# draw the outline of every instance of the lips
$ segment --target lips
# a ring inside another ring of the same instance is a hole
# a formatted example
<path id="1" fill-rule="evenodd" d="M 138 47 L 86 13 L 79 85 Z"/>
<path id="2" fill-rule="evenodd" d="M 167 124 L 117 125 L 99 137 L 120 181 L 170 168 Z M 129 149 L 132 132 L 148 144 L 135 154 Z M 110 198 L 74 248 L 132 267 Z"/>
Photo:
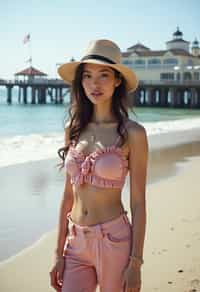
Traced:
<path id="1" fill-rule="evenodd" d="M 99 96 L 103 94 L 102 92 L 96 91 L 97 92 L 92 92 L 91 95 L 94 96 Z"/>

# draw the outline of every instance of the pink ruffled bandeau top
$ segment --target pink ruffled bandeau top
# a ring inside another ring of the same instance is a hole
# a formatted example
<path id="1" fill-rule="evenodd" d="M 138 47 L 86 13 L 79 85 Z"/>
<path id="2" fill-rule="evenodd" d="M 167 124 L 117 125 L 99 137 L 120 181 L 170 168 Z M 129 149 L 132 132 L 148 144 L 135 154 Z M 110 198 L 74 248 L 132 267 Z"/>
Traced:
<path id="1" fill-rule="evenodd" d="M 76 144 L 74 140 L 71 141 L 67 155 L 65 159 L 65 170 L 70 174 L 72 184 L 81 185 L 87 183 L 100 187 L 115 188 L 122 188 L 125 182 L 126 176 L 128 172 L 128 161 L 124 155 L 121 148 L 117 146 L 118 143 L 121 137 L 118 136 L 114 144 L 115 145 L 104 147 L 106 148 L 96 150 L 88 155 L 86 155 L 82 152 L 77 150 L 75 147 Z"/>

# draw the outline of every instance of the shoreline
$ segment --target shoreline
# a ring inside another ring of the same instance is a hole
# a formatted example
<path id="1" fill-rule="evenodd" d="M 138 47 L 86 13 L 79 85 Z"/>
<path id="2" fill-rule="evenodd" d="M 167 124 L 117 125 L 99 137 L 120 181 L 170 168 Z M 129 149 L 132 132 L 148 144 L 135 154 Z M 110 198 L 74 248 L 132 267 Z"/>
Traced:
<path id="1" fill-rule="evenodd" d="M 58 148 L 63 147 L 63 134 L 59 133 L 52 133 L 50 134 L 32 134 L 25 136 L 18 135 L 10 138 L 0 139 L 0 151 L 2 154 L 0 158 L 0 169 L 8 166 L 34 162 L 38 161 L 38 162 L 47 160 L 51 159 L 55 159 L 59 160 L 57 153 Z M 193 118 L 192 125 L 188 124 L 188 120 L 175 120 L 174 129 L 172 124 L 168 125 L 169 129 L 163 127 L 165 124 L 160 125 L 159 122 L 151 123 L 143 123 L 147 133 L 150 148 L 150 152 L 151 151 L 164 148 L 168 148 L 184 144 L 190 142 L 200 141 L 200 118 Z M 176 129 L 176 123 L 180 126 Z M 193 122 L 196 120 L 196 124 Z M 173 123 L 171 120 L 170 123 Z"/>
<path id="2" fill-rule="evenodd" d="M 198 188 L 195 188 L 194 181 L 198 180 L 200 160 L 200 156 L 194 156 L 187 159 L 176 174 L 164 180 L 159 181 L 147 186 L 147 229 L 144 250 L 144 259 L 145 263 L 142 269 L 142 292 L 149 292 L 160 291 L 164 292 L 173 291 L 191 291 L 195 288 L 197 292 L 200 287 L 200 256 L 198 252 L 200 240 L 199 223 L 200 223 L 199 206 L 200 201 Z M 13 292 L 17 290 L 21 292 L 33 292 L 35 291 L 40 292 L 55 291 L 50 287 L 49 274 L 52 263 L 52 251 L 54 250 L 56 237 L 56 230 L 52 230 L 33 245 L 24 250 L 14 257 L 0 264 L 0 288 L 6 292 Z M 12 276 L 12 281 L 9 280 Z"/>
<path id="3" fill-rule="evenodd" d="M 197 128 L 193 129 L 188 129 L 181 131 L 177 131 L 166 133 L 162 133 L 158 135 L 156 134 L 148 136 L 150 147 L 151 150 L 160 150 L 164 148 L 170 148 L 176 146 L 183 145 L 181 144 L 186 144 L 194 142 L 199 142 L 200 140 L 200 128 Z"/>

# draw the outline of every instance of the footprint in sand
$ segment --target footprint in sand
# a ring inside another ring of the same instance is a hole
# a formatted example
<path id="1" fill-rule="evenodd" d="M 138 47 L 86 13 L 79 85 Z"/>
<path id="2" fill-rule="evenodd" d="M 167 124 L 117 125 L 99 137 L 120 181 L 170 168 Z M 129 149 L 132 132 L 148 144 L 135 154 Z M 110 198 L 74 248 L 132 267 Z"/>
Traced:
<path id="1" fill-rule="evenodd" d="M 193 288 L 200 288 L 200 280 L 198 279 L 193 279 L 190 283 Z"/>
<path id="2" fill-rule="evenodd" d="M 168 284 L 172 284 L 173 282 L 172 281 L 168 281 Z"/>

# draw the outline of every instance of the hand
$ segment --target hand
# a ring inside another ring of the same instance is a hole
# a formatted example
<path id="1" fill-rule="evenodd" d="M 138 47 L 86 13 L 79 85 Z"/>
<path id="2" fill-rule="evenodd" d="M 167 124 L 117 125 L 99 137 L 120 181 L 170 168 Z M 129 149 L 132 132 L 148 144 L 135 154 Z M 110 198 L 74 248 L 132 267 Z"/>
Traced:
<path id="1" fill-rule="evenodd" d="M 130 265 L 125 269 L 125 270 L 123 275 L 125 288 L 125 292 L 140 292 L 141 286 L 141 268 L 135 268 Z"/>
<path id="2" fill-rule="evenodd" d="M 63 282 L 63 276 L 65 265 L 65 259 L 64 257 L 62 258 L 58 258 L 60 259 L 56 260 L 49 274 L 50 274 L 51 285 L 57 292 L 61 292 L 61 290 Z"/>

